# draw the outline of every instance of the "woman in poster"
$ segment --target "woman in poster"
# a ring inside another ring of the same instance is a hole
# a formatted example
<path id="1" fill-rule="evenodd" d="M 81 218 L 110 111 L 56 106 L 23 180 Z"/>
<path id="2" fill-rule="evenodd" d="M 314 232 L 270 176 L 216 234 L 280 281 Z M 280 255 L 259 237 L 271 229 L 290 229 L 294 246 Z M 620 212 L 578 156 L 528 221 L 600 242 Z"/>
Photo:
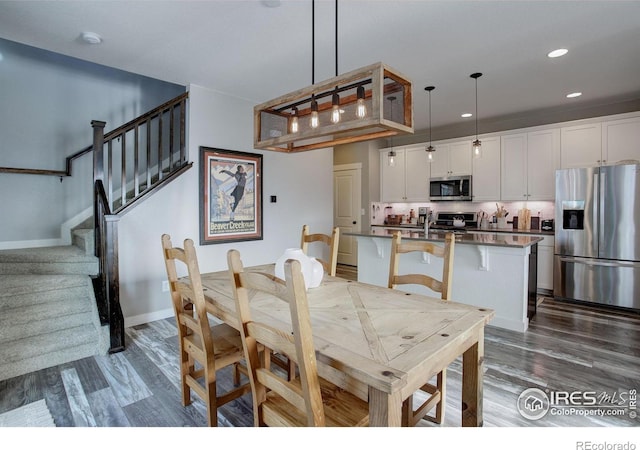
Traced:
<path id="1" fill-rule="evenodd" d="M 224 173 L 229 175 L 235 178 L 237 183 L 234 189 L 231 194 L 234 199 L 234 203 L 231 209 L 230 220 L 234 220 L 234 214 L 237 207 L 244 194 L 245 187 L 246 183 L 246 174 L 242 165 L 237 165 L 236 172 L 234 173 L 225 169 L 221 169 L 220 173 Z"/>

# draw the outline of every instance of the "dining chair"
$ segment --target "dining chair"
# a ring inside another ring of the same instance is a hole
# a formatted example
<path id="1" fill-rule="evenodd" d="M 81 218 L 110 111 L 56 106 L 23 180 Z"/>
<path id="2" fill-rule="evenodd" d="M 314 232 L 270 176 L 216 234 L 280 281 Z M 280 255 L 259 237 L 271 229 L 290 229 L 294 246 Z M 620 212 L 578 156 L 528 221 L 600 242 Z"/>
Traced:
<path id="1" fill-rule="evenodd" d="M 296 260 L 288 260 L 285 264 L 285 282 L 268 273 L 245 271 L 238 250 L 228 250 L 228 261 L 247 365 L 252 391 L 255 426 L 368 426 L 368 403 L 319 376 L 313 340 L 310 316 L 305 287 L 300 262 Z M 253 303 L 272 296 L 275 309 L 284 306 L 289 309 L 291 327 L 286 329 L 277 328 L 253 317 L 250 306 L 250 296 Z M 257 344 L 276 350 L 297 364 L 300 376 L 292 380 L 288 380 L 274 373 L 258 354 Z"/>
<path id="2" fill-rule="evenodd" d="M 169 234 L 162 234 L 163 253 L 177 325 L 179 343 L 182 401 L 183 406 L 191 405 L 191 391 L 193 390 L 206 403 L 208 426 L 217 426 L 217 408 L 249 392 L 251 387 L 248 382 L 240 386 L 240 372 L 247 374 L 246 369 L 240 363 L 244 358 L 242 342 L 239 331 L 226 324 L 210 325 L 205 305 L 205 301 L 199 268 L 193 241 L 185 238 L 184 248 L 173 247 Z M 217 395 L 216 371 L 232 365 L 235 388 L 221 395 Z M 178 278 L 176 261 L 186 266 L 189 281 Z"/>
<path id="3" fill-rule="evenodd" d="M 325 244 L 329 247 L 329 257 L 328 261 L 319 258 L 315 258 L 320 262 L 321 262 L 326 273 L 331 276 L 335 276 L 336 272 L 340 231 L 339 227 L 334 227 L 331 236 L 319 233 L 310 234 L 308 225 L 303 225 L 301 241 L 301 248 L 306 255 L 308 251 L 308 244 L 314 242 L 321 242 Z"/>
<path id="4" fill-rule="evenodd" d="M 392 235 L 388 288 L 394 288 L 398 285 L 405 284 L 419 284 L 441 294 L 441 300 L 450 300 L 452 282 L 455 240 L 454 233 L 447 233 L 443 247 L 430 242 L 414 240 L 401 242 L 401 231 L 397 231 Z M 444 421 L 446 385 L 446 368 L 436 375 L 436 385 L 429 383 L 424 384 L 420 389 L 428 394 L 427 398 L 419 407 L 414 410 L 413 401 L 415 394 L 406 399 L 403 404 L 403 413 L 402 422 L 403 426 L 415 426 L 422 418 L 440 424 Z M 443 269 L 441 281 L 426 274 L 399 274 L 400 255 L 412 252 L 420 252 L 427 253 L 443 259 Z M 435 416 L 426 415 L 435 407 Z"/>

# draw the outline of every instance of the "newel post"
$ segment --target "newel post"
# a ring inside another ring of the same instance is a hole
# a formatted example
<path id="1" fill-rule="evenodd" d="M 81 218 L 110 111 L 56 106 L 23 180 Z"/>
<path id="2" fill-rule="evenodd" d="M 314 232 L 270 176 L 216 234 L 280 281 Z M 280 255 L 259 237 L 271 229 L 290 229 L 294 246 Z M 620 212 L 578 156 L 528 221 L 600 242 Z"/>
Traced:
<path id="1" fill-rule="evenodd" d="M 94 183 L 98 180 L 104 180 L 104 159 L 103 155 L 104 139 L 104 130 L 106 123 L 105 121 L 92 120 L 91 125 L 93 129 L 93 161 Z"/>

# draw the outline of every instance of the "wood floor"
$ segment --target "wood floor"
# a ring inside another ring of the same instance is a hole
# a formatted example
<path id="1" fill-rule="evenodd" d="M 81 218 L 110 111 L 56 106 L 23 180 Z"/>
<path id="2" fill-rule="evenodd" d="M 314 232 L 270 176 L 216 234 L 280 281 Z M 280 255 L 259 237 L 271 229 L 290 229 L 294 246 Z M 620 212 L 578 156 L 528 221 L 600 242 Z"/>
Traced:
<path id="1" fill-rule="evenodd" d="M 622 416 L 583 415 L 586 408 L 578 408 L 583 412 L 570 415 L 548 415 L 537 421 L 531 421 L 521 416 L 516 407 L 518 397 L 526 388 L 537 387 L 548 392 L 569 391 L 586 391 L 609 395 L 611 401 L 625 400 L 630 390 L 640 390 L 640 315 L 614 312 L 544 299 L 527 332 L 522 334 L 488 326 L 485 337 L 484 426 L 576 426 L 639 426 L 640 419 L 629 417 L 628 411 Z M 127 329 L 127 349 L 123 352 L 107 356 L 93 357 L 28 374 L 0 382 L 0 413 L 44 398 L 58 427 L 206 427 L 204 404 L 197 398 L 190 407 L 182 408 L 178 381 L 177 342 L 175 321 L 171 318 Z M 460 422 L 460 396 L 461 365 L 459 359 L 449 366 L 447 382 L 447 403 L 444 426 L 458 426 Z M 219 414 L 220 426 L 252 426 L 251 399 L 248 395 L 221 408 Z M 224 389 L 230 386 L 231 373 L 224 373 L 218 387 Z M 355 276 L 353 269 L 342 267 L 338 274 L 350 279 Z M 430 422 L 422 421 L 421 426 L 433 426 Z"/>

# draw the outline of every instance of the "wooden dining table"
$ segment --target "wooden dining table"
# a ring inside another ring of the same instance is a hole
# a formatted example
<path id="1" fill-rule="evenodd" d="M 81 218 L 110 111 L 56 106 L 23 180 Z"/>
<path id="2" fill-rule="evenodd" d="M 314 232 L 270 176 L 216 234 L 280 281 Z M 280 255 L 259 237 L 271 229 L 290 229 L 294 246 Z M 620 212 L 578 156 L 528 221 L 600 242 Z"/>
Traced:
<path id="1" fill-rule="evenodd" d="M 308 289 L 307 293 L 319 372 L 321 376 L 369 402 L 370 426 L 401 426 L 402 402 L 462 354 L 461 426 L 482 426 L 484 335 L 484 328 L 494 315 L 493 310 L 438 299 L 325 275 L 319 287 Z M 208 312 L 229 325 L 239 328 L 229 271 L 201 274 Z M 283 329 L 291 329 L 289 305 L 266 294 L 253 293 L 250 302 L 254 318 Z M 244 268 L 245 270 L 274 273 L 274 264 Z"/>

